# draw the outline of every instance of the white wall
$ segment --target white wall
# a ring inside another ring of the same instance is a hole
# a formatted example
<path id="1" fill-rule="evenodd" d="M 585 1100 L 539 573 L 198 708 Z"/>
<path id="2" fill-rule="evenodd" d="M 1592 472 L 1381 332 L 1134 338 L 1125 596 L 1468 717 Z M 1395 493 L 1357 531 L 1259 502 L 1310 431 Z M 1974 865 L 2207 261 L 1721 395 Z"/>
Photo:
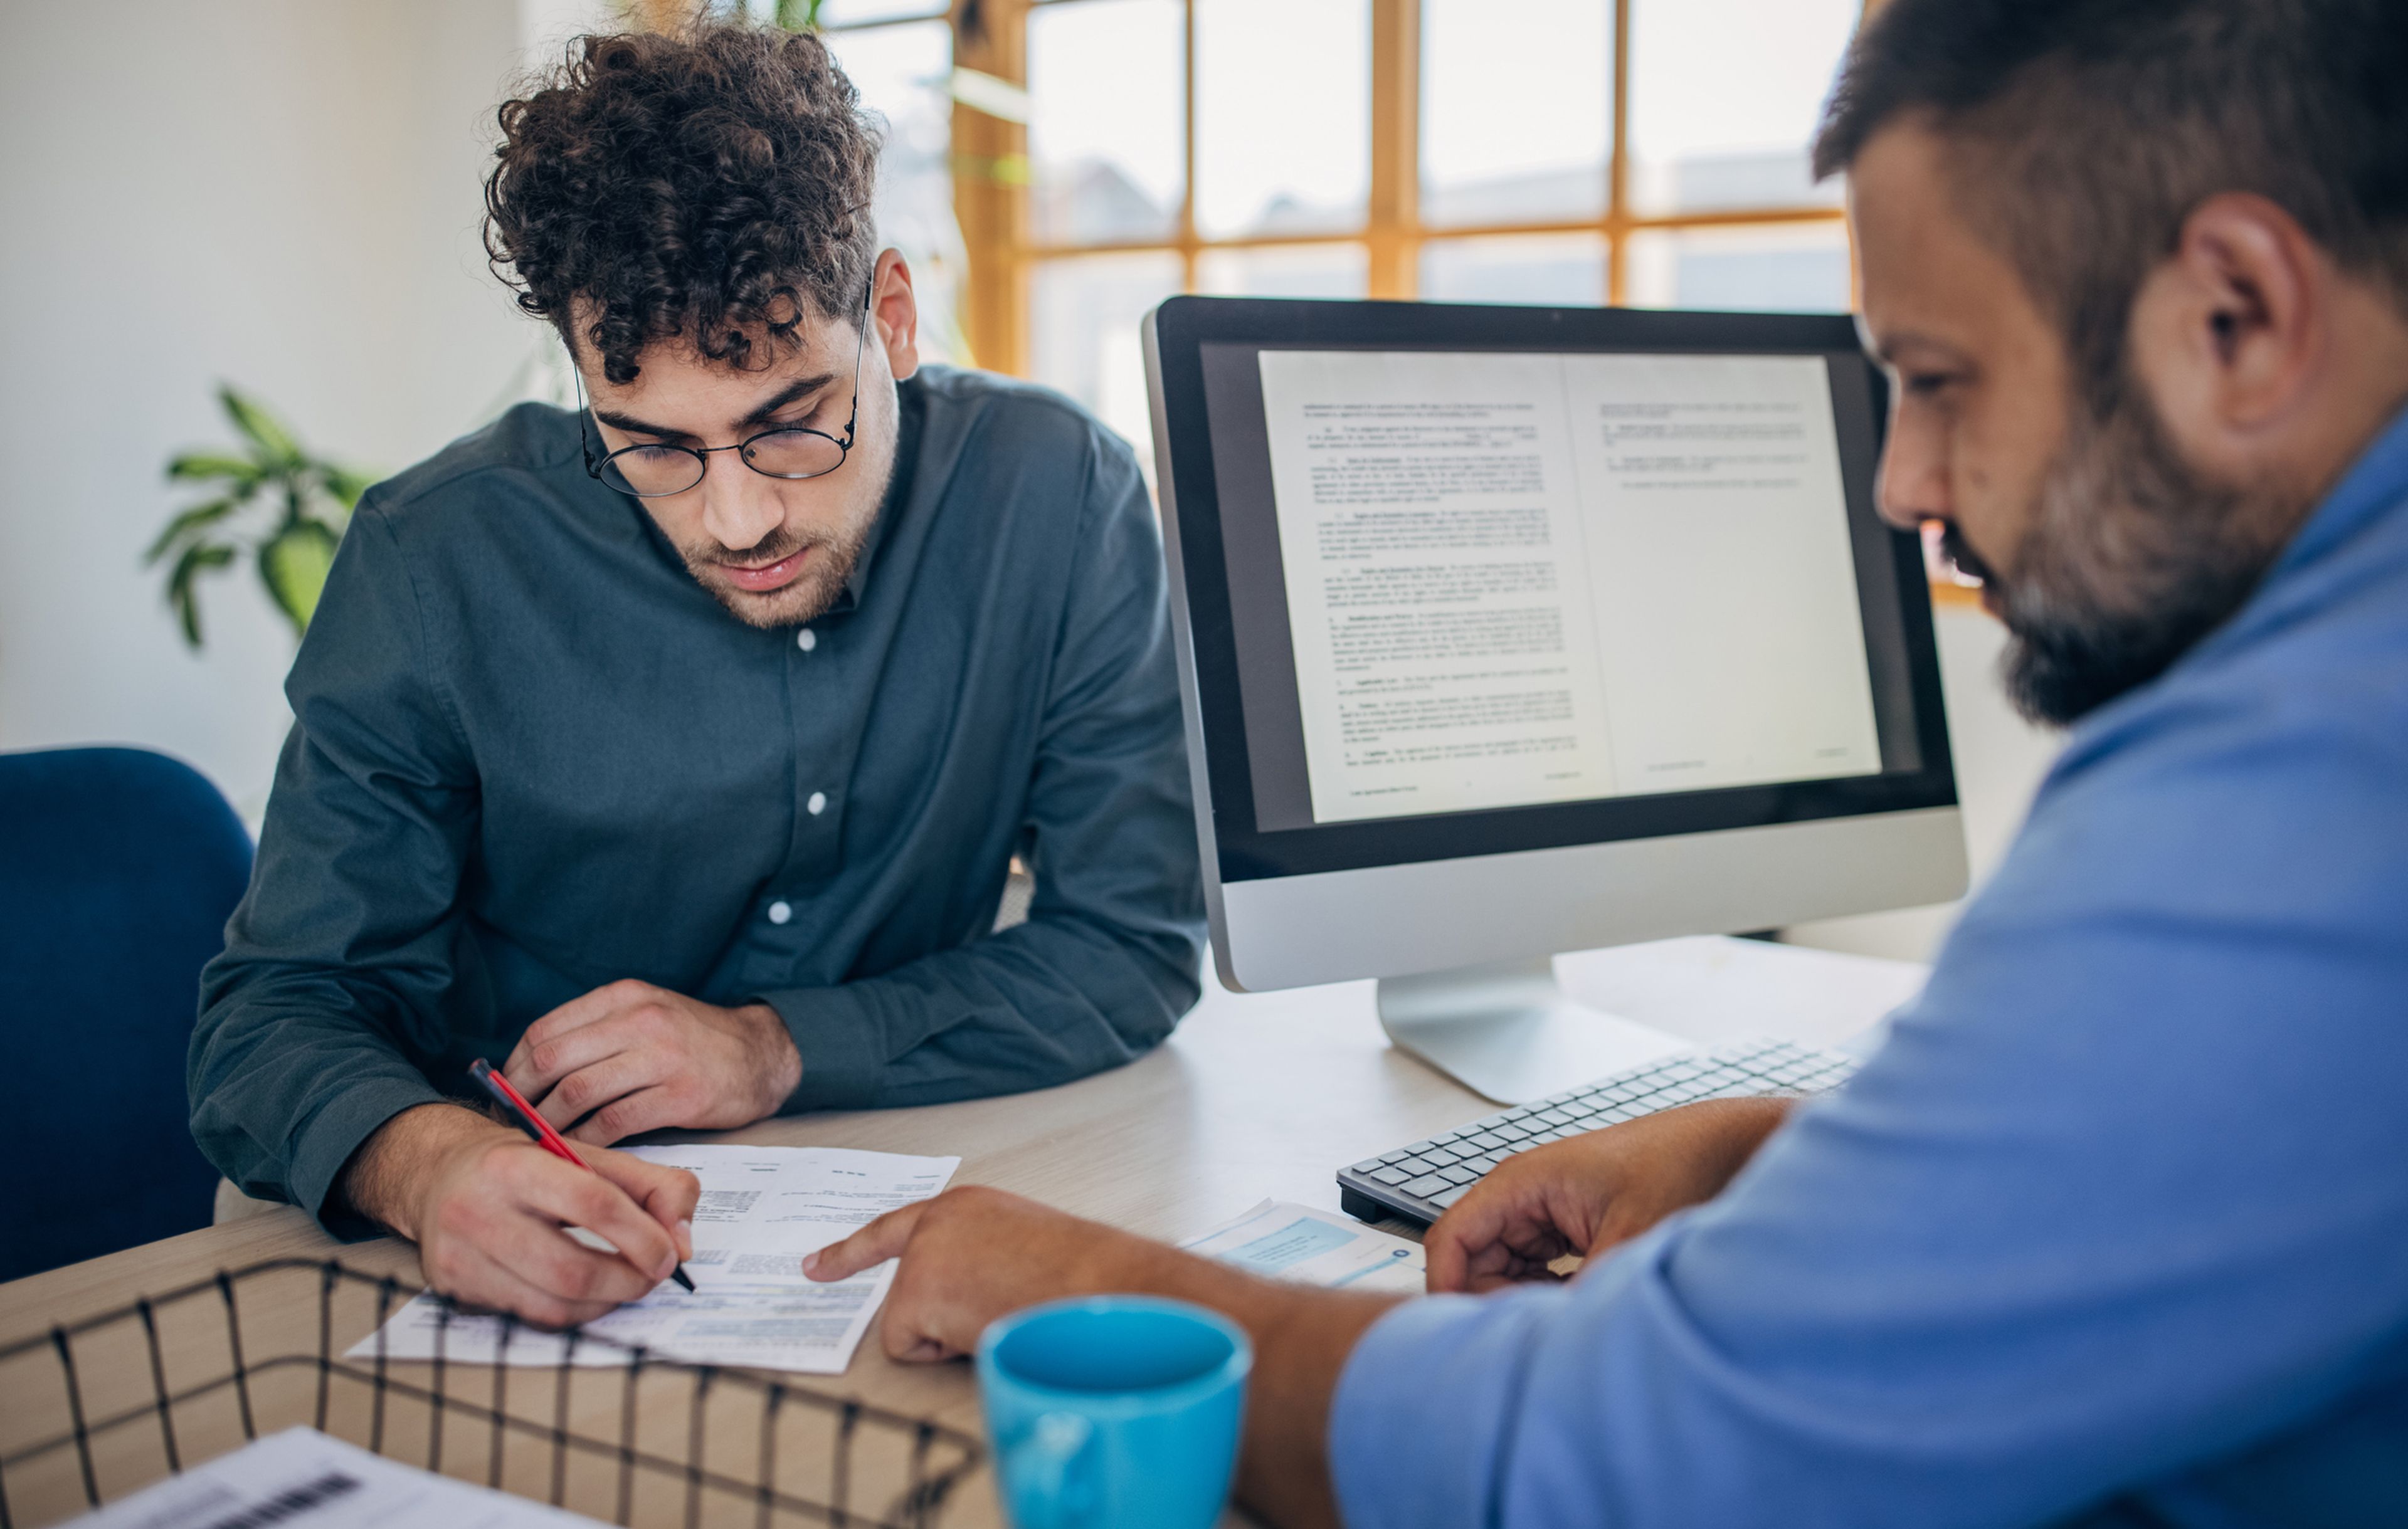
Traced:
<path id="1" fill-rule="evenodd" d="M 0 5 L 0 749 L 123 741 L 165 750 L 194 764 L 255 815 L 288 720 L 279 690 L 293 641 L 245 567 L 219 576 L 203 593 L 206 650 L 187 650 L 139 552 L 180 502 L 159 474 L 174 450 L 229 442 L 211 391 L 224 378 L 276 407 L 313 448 L 379 471 L 403 467 L 479 422 L 541 338 L 484 268 L 476 229 L 493 107 L 527 45 L 566 29 L 574 0 L 117 0 L 113 3 Z"/>
<path id="2" fill-rule="evenodd" d="M 2022 822 L 2033 793 L 2061 744 L 2060 735 L 2029 725 L 2008 706 L 1995 676 L 2005 633 L 1996 622 L 1976 608 L 1949 604 L 1935 611 L 1946 706 L 1973 883 L 1977 889 L 1995 867 Z M 1949 905 L 1802 924 L 1784 932 L 1792 943 L 1900 959 L 1928 960 L 1962 906 Z"/>

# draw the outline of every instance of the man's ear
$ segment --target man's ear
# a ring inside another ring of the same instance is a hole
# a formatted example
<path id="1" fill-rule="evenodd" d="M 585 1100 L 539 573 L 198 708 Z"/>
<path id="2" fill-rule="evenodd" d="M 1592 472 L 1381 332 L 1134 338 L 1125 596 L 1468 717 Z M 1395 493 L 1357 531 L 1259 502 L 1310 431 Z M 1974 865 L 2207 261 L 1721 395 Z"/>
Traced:
<path id="1" fill-rule="evenodd" d="M 2200 464 L 2248 470 L 2269 434 L 2280 433 L 2311 400 L 2320 369 L 2328 365 L 2336 270 L 2287 211 L 2262 196 L 2230 192 L 2203 200 L 2186 219 L 2174 250 L 2143 281 L 2133 307 L 2128 336 L 2133 364 L 2175 441 Z"/>
<path id="2" fill-rule="evenodd" d="M 887 354 L 895 381 L 906 380 L 916 373 L 920 363 L 917 348 L 918 312 L 910 267 L 900 252 L 890 248 L 878 257 L 870 307 L 878 336 Z"/>

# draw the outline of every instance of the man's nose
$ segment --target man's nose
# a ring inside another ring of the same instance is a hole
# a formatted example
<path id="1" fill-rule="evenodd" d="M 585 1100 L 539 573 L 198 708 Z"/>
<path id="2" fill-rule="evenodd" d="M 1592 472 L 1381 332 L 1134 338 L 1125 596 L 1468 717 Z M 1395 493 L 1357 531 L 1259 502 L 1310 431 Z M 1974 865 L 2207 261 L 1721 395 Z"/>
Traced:
<path id="1" fill-rule="evenodd" d="M 1877 477 L 1875 498 L 1877 510 L 1885 522 L 1899 530 L 1914 530 L 1926 522 L 1949 519 L 1953 510 L 1949 493 L 1946 455 L 1936 426 L 1894 414 Z"/>
<path id="2" fill-rule="evenodd" d="M 783 513 L 775 497 L 773 482 L 745 465 L 737 450 L 711 451 L 705 457 L 706 468 L 699 489 L 703 496 L 703 522 L 705 530 L 725 549 L 739 552 L 759 545 L 782 522 Z"/>

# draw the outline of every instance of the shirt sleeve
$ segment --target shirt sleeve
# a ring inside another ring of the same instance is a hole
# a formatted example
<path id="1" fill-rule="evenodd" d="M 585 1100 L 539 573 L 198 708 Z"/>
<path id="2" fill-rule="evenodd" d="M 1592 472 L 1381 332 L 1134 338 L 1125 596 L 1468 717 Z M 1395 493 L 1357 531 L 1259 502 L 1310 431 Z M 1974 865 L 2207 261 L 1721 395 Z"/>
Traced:
<path id="1" fill-rule="evenodd" d="M 371 1231 L 332 1192 L 356 1147 L 394 1113 L 443 1097 L 410 1058 L 427 1054 L 454 977 L 455 894 L 479 809 L 473 769 L 434 684 L 413 583 L 389 524 L 371 500 L 361 507 L 344 538 L 286 688 L 295 717 L 277 770 L 250 888 L 228 926 L 226 950 L 203 971 L 200 1010 L 187 1062 L 193 1131 L 204 1154 L 246 1194 L 300 1204 L 337 1236 Z"/>
<path id="2" fill-rule="evenodd" d="M 1053 1085 L 1129 1062 L 1164 1039 L 1197 997 L 1205 935 L 1198 853 L 1168 612 L 1165 564 L 1151 505 L 1128 449 L 1096 432 L 1027 802 L 1023 843 L 1036 886 L 1025 922 L 864 981 L 762 994 L 783 1017 L 805 1065 L 788 1109 L 920 1104 Z"/>
<path id="3" fill-rule="evenodd" d="M 2151 711 L 2143 736 L 2076 743 L 2044 791 L 2024 838 L 1944 950 L 1928 991 L 1899 1017 L 1888 1045 L 1840 1093 L 1803 1107 L 1720 1199 L 1665 1223 L 1566 1287 L 1417 1303 L 1368 1333 L 1341 1379 L 1329 1435 L 1336 1485 L 1352 1525 L 1924 1525 L 2042 1523 L 2189 1474 L 2347 1404 L 2408 1328 L 2408 1108 L 2404 1108 L 2408 811 L 2401 740 L 2305 686 L 2287 696 Z"/>

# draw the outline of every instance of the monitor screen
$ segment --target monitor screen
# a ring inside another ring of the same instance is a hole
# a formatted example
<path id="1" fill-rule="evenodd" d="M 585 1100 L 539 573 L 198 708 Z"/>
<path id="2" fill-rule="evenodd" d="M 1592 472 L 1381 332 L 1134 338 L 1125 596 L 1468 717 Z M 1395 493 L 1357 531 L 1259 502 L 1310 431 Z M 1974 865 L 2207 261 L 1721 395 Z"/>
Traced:
<path id="1" fill-rule="evenodd" d="M 1879 431 L 1878 379 L 1841 321 L 1761 320 L 1777 343 L 1744 350 L 1739 329 L 1667 343 L 1673 330 L 1513 346 L 1511 335 L 1421 336 L 1398 305 L 1357 305 L 1385 313 L 1391 334 L 1354 338 L 1198 334 L 1192 356 L 1209 457 L 1211 524 L 1197 527 L 1191 493 L 1207 476 L 1174 459 L 1182 545 L 1203 528 L 1217 541 L 1219 582 L 1239 724 L 1211 741 L 1224 874 L 1260 875 L 1953 802 L 1914 539 L 1884 527 L 1870 507 Z M 1217 781 L 1241 733 L 1243 793 Z M 1533 311 L 1487 309 L 1501 331 Z M 1197 630 L 1197 677 L 1212 665 Z M 1739 322 L 1740 315 L 1646 315 Z"/>

